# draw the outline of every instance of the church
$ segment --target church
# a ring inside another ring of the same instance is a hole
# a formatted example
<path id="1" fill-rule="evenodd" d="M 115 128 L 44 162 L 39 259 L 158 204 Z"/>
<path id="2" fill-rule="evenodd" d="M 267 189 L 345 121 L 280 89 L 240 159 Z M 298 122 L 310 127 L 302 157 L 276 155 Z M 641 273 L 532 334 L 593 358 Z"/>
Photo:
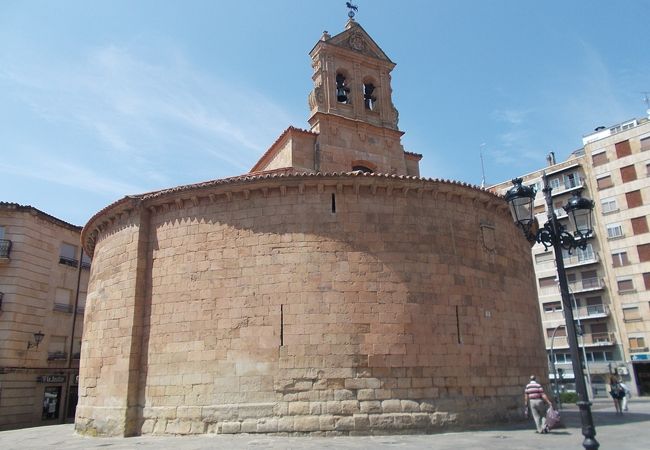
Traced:
<path id="1" fill-rule="evenodd" d="M 289 126 L 246 174 L 138 195 L 128 195 L 96 213 L 84 227 L 81 240 L 86 252 L 93 257 L 86 306 L 75 429 L 85 435 L 132 436 L 146 434 L 265 433 L 346 435 L 445 431 L 511 420 L 520 415 L 523 387 L 533 372 L 546 383 L 547 371 L 529 244 L 514 225 L 504 199 L 490 192 L 461 183 L 420 177 L 419 164 L 422 155 L 404 150 L 391 88 L 391 71 L 396 66 L 358 22 L 351 17 L 342 32 L 333 36 L 325 32 L 311 51 L 313 89 L 309 94 L 309 130 Z"/>

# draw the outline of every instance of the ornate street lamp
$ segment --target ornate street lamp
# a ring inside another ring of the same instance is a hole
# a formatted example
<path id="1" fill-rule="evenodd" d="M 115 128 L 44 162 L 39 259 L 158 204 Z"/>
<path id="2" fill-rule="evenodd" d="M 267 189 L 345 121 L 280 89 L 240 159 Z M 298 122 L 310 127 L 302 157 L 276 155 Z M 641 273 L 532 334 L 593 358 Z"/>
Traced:
<path id="1" fill-rule="evenodd" d="M 40 344 L 44 337 L 44 335 L 39 329 L 39 332 L 33 334 L 34 340 L 34 342 L 30 342 L 28 341 L 27 349 L 34 347 L 38 348 L 39 344 Z"/>
<path id="2" fill-rule="evenodd" d="M 594 205 L 592 200 L 581 197 L 579 191 L 575 192 L 573 196 L 564 207 L 569 216 L 572 228 L 570 232 L 559 223 L 553 207 L 551 193 L 552 189 L 549 185 L 547 175 L 543 172 L 542 177 L 544 186 L 543 191 L 545 198 L 547 210 L 547 221 L 542 228 L 534 232 L 535 219 L 533 212 L 533 203 L 536 193 L 534 187 L 523 186 L 521 178 L 512 179 L 513 186 L 505 195 L 505 199 L 509 204 L 515 223 L 521 228 L 529 242 L 537 242 L 543 244 L 546 249 L 553 247 L 566 323 L 567 335 L 579 400 L 577 404 L 580 410 L 584 449 L 593 450 L 600 448 L 595 438 L 596 432 L 591 411 L 591 404 L 587 393 L 583 369 L 578 352 L 578 343 L 572 308 L 563 258 L 562 249 L 570 251 L 577 248 L 586 249 L 587 241 L 593 232 L 591 216 Z"/>

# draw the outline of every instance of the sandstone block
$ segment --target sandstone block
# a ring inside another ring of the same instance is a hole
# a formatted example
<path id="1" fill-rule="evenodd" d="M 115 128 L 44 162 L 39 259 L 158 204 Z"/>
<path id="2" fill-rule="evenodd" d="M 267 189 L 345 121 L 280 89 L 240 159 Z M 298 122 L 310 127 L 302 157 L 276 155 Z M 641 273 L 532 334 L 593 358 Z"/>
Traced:
<path id="1" fill-rule="evenodd" d="M 319 417 L 315 416 L 295 416 L 294 419 L 294 431 L 299 432 L 308 432 L 315 431 L 319 430 L 320 425 L 319 424 Z"/>
<path id="2" fill-rule="evenodd" d="M 402 412 L 401 400 L 385 400 L 381 402 L 382 407 L 382 411 L 386 414 L 387 413 L 398 413 Z"/>
<path id="3" fill-rule="evenodd" d="M 221 433 L 226 434 L 232 434 L 239 433 L 241 430 L 241 423 L 237 421 L 238 422 L 230 421 L 226 421 L 221 424 Z"/>

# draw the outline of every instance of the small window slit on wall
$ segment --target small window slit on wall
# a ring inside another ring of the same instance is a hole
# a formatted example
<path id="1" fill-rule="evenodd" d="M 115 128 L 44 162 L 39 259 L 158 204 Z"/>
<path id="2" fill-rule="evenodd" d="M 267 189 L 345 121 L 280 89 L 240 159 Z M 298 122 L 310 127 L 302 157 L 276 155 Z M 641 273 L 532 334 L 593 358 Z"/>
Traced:
<path id="1" fill-rule="evenodd" d="M 333 193 L 331 195 L 331 211 L 332 213 L 336 213 L 336 195 L 337 194 Z"/>
<path id="2" fill-rule="evenodd" d="M 283 304 L 281 304 L 280 307 L 280 346 L 283 346 L 284 344 L 284 334 L 283 325 L 284 320 L 283 313 Z"/>
<path id="3" fill-rule="evenodd" d="M 458 344 L 462 344 L 462 340 L 460 327 L 459 310 L 459 306 L 455 306 L 456 314 L 456 320 L 457 334 Z"/>

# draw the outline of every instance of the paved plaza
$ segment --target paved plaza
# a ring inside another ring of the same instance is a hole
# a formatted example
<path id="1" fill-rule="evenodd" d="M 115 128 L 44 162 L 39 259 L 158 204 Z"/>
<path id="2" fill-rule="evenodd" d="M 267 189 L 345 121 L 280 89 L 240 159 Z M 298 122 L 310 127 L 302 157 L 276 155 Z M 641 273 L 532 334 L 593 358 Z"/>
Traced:
<path id="1" fill-rule="evenodd" d="M 162 449 L 187 450 L 225 448 L 229 450 L 238 449 L 363 449 L 367 448 L 378 449 L 491 449 L 580 449 L 582 441 L 578 411 L 574 405 L 562 411 L 562 417 L 566 428 L 554 430 L 548 435 L 535 434 L 532 422 L 526 422 L 480 431 L 459 432 L 427 435 L 336 437 L 308 437 L 274 436 L 244 434 L 238 435 L 168 436 L 151 436 L 127 438 L 91 438 L 75 435 L 72 424 L 48 426 L 0 432 L 0 448 L 4 450 L 16 449 L 30 450 L 55 448 L 59 450 L 106 449 L 112 450 L 133 449 Z M 650 399 L 633 398 L 630 404 L 630 411 L 621 416 L 616 415 L 611 401 L 597 400 L 593 407 L 593 415 L 597 430 L 597 437 L 602 449 L 631 450 L 650 448 Z"/>

